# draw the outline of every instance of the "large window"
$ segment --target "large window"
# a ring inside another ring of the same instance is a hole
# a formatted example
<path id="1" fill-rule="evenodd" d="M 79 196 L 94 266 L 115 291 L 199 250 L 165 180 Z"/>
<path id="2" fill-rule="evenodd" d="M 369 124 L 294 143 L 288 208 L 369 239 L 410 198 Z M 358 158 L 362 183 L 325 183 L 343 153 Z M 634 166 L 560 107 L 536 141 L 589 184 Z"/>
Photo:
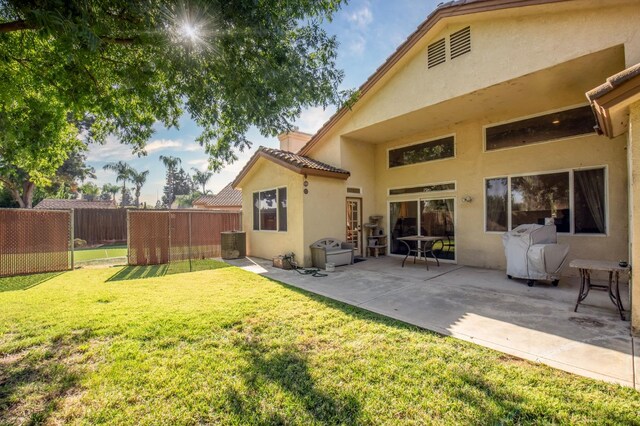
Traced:
<path id="1" fill-rule="evenodd" d="M 278 188 L 253 193 L 253 230 L 287 231 L 287 192 L 286 188 Z"/>
<path id="2" fill-rule="evenodd" d="M 388 155 L 388 164 L 389 168 L 397 167 L 430 161 L 447 158 L 454 157 L 455 153 L 455 149 L 454 136 L 449 136 L 443 138 L 413 145 L 389 150 Z"/>
<path id="3" fill-rule="evenodd" d="M 561 111 L 499 125 L 492 126 L 485 129 L 486 147 L 487 151 L 516 147 L 587 134 L 594 133 L 594 120 L 591 106 L 585 106 L 577 108 Z"/>
<path id="4" fill-rule="evenodd" d="M 523 224 L 544 224 L 546 218 L 553 218 L 558 232 L 584 234 L 606 234 L 606 219 L 605 168 L 591 169 L 521 176 L 489 178 L 485 183 L 485 203 L 486 209 L 485 230 L 489 232 L 503 232 Z"/>

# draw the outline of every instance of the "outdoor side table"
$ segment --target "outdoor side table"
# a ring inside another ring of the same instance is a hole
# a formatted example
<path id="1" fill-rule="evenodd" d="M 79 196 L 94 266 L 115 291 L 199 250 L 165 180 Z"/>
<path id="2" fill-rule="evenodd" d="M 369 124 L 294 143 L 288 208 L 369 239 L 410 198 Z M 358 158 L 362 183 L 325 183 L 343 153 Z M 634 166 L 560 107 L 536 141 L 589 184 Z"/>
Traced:
<path id="1" fill-rule="evenodd" d="M 620 266 L 617 262 L 593 260 L 576 259 L 570 262 L 569 266 L 579 270 L 581 281 L 580 289 L 574 312 L 577 312 L 578 306 L 587 296 L 591 288 L 607 291 L 610 299 L 617 308 L 622 320 L 625 320 L 624 313 L 624 309 L 621 301 L 619 287 L 619 276 L 620 272 L 629 272 L 629 266 Z M 608 285 L 591 284 L 591 271 L 601 271 L 608 272 Z"/>

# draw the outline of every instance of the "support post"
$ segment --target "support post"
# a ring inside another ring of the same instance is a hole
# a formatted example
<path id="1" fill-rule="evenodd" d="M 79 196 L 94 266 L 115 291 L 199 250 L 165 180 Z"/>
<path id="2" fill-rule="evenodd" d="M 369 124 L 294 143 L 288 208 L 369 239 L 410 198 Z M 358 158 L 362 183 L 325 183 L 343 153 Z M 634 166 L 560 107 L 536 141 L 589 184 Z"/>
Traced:
<path id="1" fill-rule="evenodd" d="M 192 247 L 191 249 L 192 241 L 192 213 L 188 211 L 188 224 L 189 238 L 188 253 L 190 269 L 190 272 L 192 272 Z"/>
<path id="2" fill-rule="evenodd" d="M 74 229 L 74 209 L 71 209 L 70 212 L 70 238 L 71 260 L 71 270 L 74 270 L 74 254 L 75 246 L 74 242 L 75 238 Z"/>

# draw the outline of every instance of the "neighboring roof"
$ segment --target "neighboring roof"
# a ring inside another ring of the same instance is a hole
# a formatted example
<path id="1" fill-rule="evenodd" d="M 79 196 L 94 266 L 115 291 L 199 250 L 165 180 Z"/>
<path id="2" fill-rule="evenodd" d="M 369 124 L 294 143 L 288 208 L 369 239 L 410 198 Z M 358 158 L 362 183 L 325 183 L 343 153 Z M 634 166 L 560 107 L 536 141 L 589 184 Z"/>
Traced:
<path id="1" fill-rule="evenodd" d="M 234 207 L 242 205 L 242 192 L 233 188 L 231 182 L 215 195 L 205 195 L 200 197 L 193 202 L 194 206 L 196 204 L 208 207 Z"/>
<path id="2" fill-rule="evenodd" d="M 300 174 L 330 177 L 342 179 L 346 179 L 350 176 L 350 172 L 307 157 L 289 152 L 276 149 L 268 148 L 261 146 L 247 163 L 232 183 L 232 187 L 237 187 L 240 182 L 259 158 L 263 158 L 273 162 Z"/>
<path id="3" fill-rule="evenodd" d="M 504 9 L 570 1 L 571 0 L 458 0 L 439 4 L 438 6 L 418 27 L 385 61 L 358 89 L 359 100 L 414 46 L 442 19 L 458 16 Z M 310 150 L 351 108 L 353 104 L 341 107 L 314 135 L 304 147 L 300 150 L 299 154 L 306 155 Z"/>
<path id="4" fill-rule="evenodd" d="M 36 209 L 97 209 L 116 208 L 114 201 L 90 201 L 78 199 L 52 199 L 48 198 L 43 200 L 34 207 Z"/>
<path id="5" fill-rule="evenodd" d="M 628 126 L 629 105 L 640 100 L 640 63 L 628 68 L 612 76 L 608 77 L 605 83 L 587 92 L 586 96 L 590 103 L 595 115 L 598 124 L 597 129 L 599 132 L 611 138 L 618 136 L 625 132 Z"/>

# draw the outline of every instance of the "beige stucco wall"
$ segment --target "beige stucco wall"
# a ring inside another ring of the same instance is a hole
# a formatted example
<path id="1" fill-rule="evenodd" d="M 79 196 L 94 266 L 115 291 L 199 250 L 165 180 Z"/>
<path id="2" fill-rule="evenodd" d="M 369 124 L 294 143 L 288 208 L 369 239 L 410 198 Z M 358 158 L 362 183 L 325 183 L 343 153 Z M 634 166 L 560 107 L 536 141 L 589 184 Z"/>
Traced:
<path id="1" fill-rule="evenodd" d="M 341 164 L 339 137 L 374 124 L 497 84 L 566 62 L 570 60 L 620 45 L 624 46 L 621 66 L 617 71 L 640 62 L 640 33 L 637 29 L 640 21 L 640 10 L 637 0 L 582 0 L 556 4 L 509 9 L 498 12 L 475 14 L 443 20 L 389 71 L 376 86 L 362 97 L 345 117 L 310 153 L 312 157 L 337 165 Z M 426 49 L 429 44 L 467 25 L 471 26 L 472 52 L 430 69 L 426 68 Z"/>
<path id="2" fill-rule="evenodd" d="M 302 188 L 303 176 L 267 160 L 260 158 L 251 171 L 242 181 L 243 217 L 243 229 L 247 234 L 247 247 L 248 255 L 263 258 L 269 259 L 277 255 L 293 251 L 297 260 L 304 259 L 304 251 L 302 238 L 303 232 L 303 197 Z M 274 231 L 253 231 L 253 192 L 287 186 L 287 224 L 288 230 L 284 232 Z"/>
<path id="3" fill-rule="evenodd" d="M 456 245 L 459 264 L 501 269 L 505 267 L 505 258 L 500 233 L 485 233 L 484 228 L 484 178 L 562 170 L 593 166 L 606 166 L 608 175 L 608 236 L 560 235 L 559 241 L 571 245 L 570 258 L 597 258 L 615 260 L 627 258 L 627 245 L 626 144 L 624 136 L 613 140 L 596 135 L 557 141 L 517 148 L 488 152 L 483 152 L 483 121 L 474 121 L 453 127 L 429 132 L 415 138 L 416 142 L 427 138 L 456 133 L 456 158 L 449 159 L 390 169 L 386 168 L 388 147 L 408 144 L 406 139 L 378 146 L 376 153 L 376 166 L 379 184 L 376 191 L 377 209 L 384 212 L 389 230 L 387 202 L 394 200 L 412 200 L 418 196 L 388 196 L 388 188 L 452 181 L 456 181 L 457 191 L 448 194 L 456 197 Z M 473 199 L 469 204 L 461 201 L 466 195 Z M 565 274 L 571 273 L 566 267 Z"/>
<path id="4" fill-rule="evenodd" d="M 311 267 L 311 255 L 309 247 L 313 242 L 326 237 L 333 237 L 344 240 L 346 227 L 346 201 L 345 196 L 346 188 L 345 181 L 341 179 L 313 176 L 307 176 L 309 193 L 303 196 L 304 226 L 304 236 L 303 240 L 304 250 L 304 266 Z"/>
<path id="5" fill-rule="evenodd" d="M 630 106 L 630 113 L 628 137 L 630 177 L 630 196 L 631 216 L 630 221 L 631 259 L 631 263 L 634 267 L 632 273 L 632 287 L 631 291 L 632 305 L 632 318 L 631 320 L 632 330 L 635 335 L 640 335 L 640 283 L 640 250 L 640 101 Z"/>

